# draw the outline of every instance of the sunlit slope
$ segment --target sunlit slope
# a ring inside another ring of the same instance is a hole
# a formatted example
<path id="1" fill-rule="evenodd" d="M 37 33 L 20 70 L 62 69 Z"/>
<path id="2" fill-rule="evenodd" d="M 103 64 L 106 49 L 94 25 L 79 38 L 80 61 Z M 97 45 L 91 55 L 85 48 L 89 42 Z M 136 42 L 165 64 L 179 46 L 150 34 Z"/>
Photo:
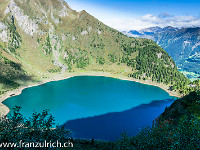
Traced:
<path id="1" fill-rule="evenodd" d="M 3 0 L 0 5 L 0 18 L 0 44 L 4 53 L 0 54 L 10 60 L 15 59 L 27 76 L 31 76 L 31 80 L 40 79 L 45 77 L 49 77 L 53 74 L 60 74 L 68 72 L 87 71 L 101 71 L 119 74 L 143 80 L 150 80 L 154 82 L 158 82 L 170 85 L 174 89 L 178 90 L 184 87 L 188 84 L 188 80 L 180 73 L 171 57 L 161 48 L 151 40 L 139 38 L 129 38 L 116 30 L 109 27 L 104 24 L 85 11 L 77 12 L 71 9 L 65 1 L 61 0 L 34 0 L 30 1 L 24 0 Z M 14 81 L 21 84 L 19 80 Z M 3 60 L 1 63 L 4 64 Z"/>

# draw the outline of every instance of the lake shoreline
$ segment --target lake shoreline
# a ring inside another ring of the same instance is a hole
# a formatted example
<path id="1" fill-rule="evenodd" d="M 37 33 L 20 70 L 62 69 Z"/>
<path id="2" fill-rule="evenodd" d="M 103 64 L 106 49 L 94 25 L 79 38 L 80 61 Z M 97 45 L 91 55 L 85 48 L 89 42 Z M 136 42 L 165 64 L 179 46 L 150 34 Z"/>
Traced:
<path id="1" fill-rule="evenodd" d="M 42 80 L 35 83 L 30 83 L 29 85 L 18 87 L 20 88 L 10 91 L 6 92 L 5 94 L 1 95 L 0 100 L 0 116 L 4 116 L 8 114 L 10 110 L 9 109 L 8 107 L 1 103 L 5 100 L 11 97 L 16 96 L 21 94 L 24 89 L 32 87 L 41 85 L 49 82 L 56 81 L 64 80 L 72 77 L 79 76 L 100 76 L 109 77 L 122 80 L 132 81 L 148 85 L 156 86 L 162 89 L 167 92 L 170 96 L 179 97 L 179 98 L 183 96 L 178 93 L 179 92 L 171 91 L 169 90 L 169 86 L 165 85 L 161 83 L 158 83 L 147 80 L 143 80 L 135 79 L 131 77 L 127 77 L 122 75 L 113 74 L 106 72 L 96 72 L 90 71 L 92 72 L 87 71 L 85 72 L 68 73 L 60 74 L 56 74 L 53 76 L 48 77 L 50 78 L 40 79 Z"/>

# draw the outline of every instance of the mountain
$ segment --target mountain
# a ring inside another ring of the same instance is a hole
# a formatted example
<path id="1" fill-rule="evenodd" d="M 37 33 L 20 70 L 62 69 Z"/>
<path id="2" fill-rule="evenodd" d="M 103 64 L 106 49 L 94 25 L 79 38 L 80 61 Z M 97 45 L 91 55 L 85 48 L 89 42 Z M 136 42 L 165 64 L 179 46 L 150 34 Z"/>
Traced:
<path id="1" fill-rule="evenodd" d="M 194 28 L 185 28 L 172 32 L 167 32 L 156 34 L 154 37 L 154 41 L 159 45 L 164 48 L 175 61 L 179 68 L 180 68 L 183 70 L 190 72 L 195 72 L 196 74 L 200 74 L 200 28 L 198 27 Z"/>
<path id="2" fill-rule="evenodd" d="M 166 26 L 168 27 L 164 27 L 162 30 L 162 32 L 166 32 L 177 31 L 179 29 L 177 28 L 172 27 L 170 26 Z"/>
<path id="3" fill-rule="evenodd" d="M 166 32 L 170 32 L 178 30 L 179 29 L 169 26 L 162 28 L 157 26 L 155 27 L 151 27 L 139 30 L 130 30 L 129 32 L 125 32 L 125 30 L 123 33 L 128 36 L 133 37 L 139 37 L 143 38 L 154 39 L 154 35 L 158 34 L 159 33 Z"/>
<path id="4" fill-rule="evenodd" d="M 169 26 L 164 28 L 156 27 L 152 27 L 137 31 L 130 30 L 127 34 L 128 36 L 133 37 L 138 37 L 151 39 L 153 40 L 165 50 L 175 61 L 179 69 L 181 69 L 188 77 L 192 78 L 200 76 L 200 65 L 200 40 L 199 42 L 200 34 L 200 29 L 199 27 L 191 28 L 185 28 L 179 29 L 172 27 Z M 192 74 L 190 72 L 196 73 L 194 75 L 190 75 Z"/>
<path id="5" fill-rule="evenodd" d="M 155 33 L 162 32 L 162 28 L 157 26 L 155 27 L 151 27 L 140 30 L 139 32 L 143 34 L 150 35 L 154 34 Z"/>
<path id="6" fill-rule="evenodd" d="M 141 80 L 154 81 L 152 82 L 168 85 L 171 90 L 176 90 L 185 94 L 193 90 L 196 86 L 190 83 L 184 75 L 179 72 L 172 58 L 159 46 L 153 41 L 148 39 L 134 38 L 130 38 L 104 24 L 85 11 L 77 12 L 69 7 L 67 3 L 63 0 L 1 0 L 0 7 L 0 90 L 1 94 L 13 89 L 33 84 L 34 82 L 41 83 L 46 79 L 55 78 L 61 75 L 65 77 L 71 73 L 94 71 L 108 72 L 117 75 L 121 75 L 135 78 Z M 33 123 L 23 118 L 17 111 L 13 117 L 14 121 L 1 121 L 1 128 L 6 130 L 1 138 L 5 138 L 5 143 L 10 138 L 14 143 L 19 142 L 20 137 L 27 138 L 29 142 L 31 138 L 36 140 L 43 138 L 51 140 L 63 134 L 62 130 L 50 130 L 53 119 L 51 115 L 49 120 L 43 119 L 48 115 L 46 111 L 41 114 L 33 113 L 34 119 L 30 119 Z M 193 145 L 199 142 L 199 117 L 186 119 L 180 116 L 181 121 L 178 130 L 181 134 L 176 131 L 172 134 L 169 132 L 163 132 L 163 127 L 156 130 L 150 130 L 149 134 L 139 134 L 135 142 L 131 140 L 131 144 L 135 144 L 142 147 L 140 149 L 151 148 L 152 141 L 156 146 L 159 144 L 167 144 L 171 143 L 170 134 L 174 137 L 174 144 L 176 147 L 179 141 L 184 146 L 186 141 Z M 183 104 L 179 105 L 181 111 L 185 111 L 190 114 L 197 116 L 199 112 L 199 93 L 190 98 L 191 103 L 183 100 Z M 127 140 L 136 138 L 125 138 L 122 142 L 122 146 L 130 145 Z M 173 131 L 177 129 L 167 123 L 167 131 Z M 198 54 L 195 54 L 191 61 L 198 61 Z M 195 37 L 198 33 L 192 29 L 186 32 L 192 32 Z M 173 111 L 174 106 L 167 110 L 172 113 L 178 113 Z M 11 130 L 14 134 L 8 134 Z M 177 141 L 178 137 L 184 137 Z M 197 142 L 192 143 L 198 137 Z M 177 149 L 174 146 L 169 149 Z M 190 146 L 184 149 L 192 149 Z M 26 121 L 26 123 L 20 122 L 22 120 Z M 34 126 L 34 128 L 26 128 L 30 127 Z M 189 136 L 192 136 L 191 141 Z M 41 122 L 43 124 L 37 125 Z"/>
<path id="7" fill-rule="evenodd" d="M 141 35 L 143 34 L 136 30 L 132 30 L 128 32 L 130 34 L 137 35 Z"/>
<path id="8" fill-rule="evenodd" d="M 169 86 L 174 90 L 182 91 L 181 88 L 187 87 L 189 81 L 178 71 L 174 61 L 164 50 L 151 40 L 145 39 L 129 38 L 116 30 L 109 27 L 104 24 L 85 11 L 78 12 L 70 8 L 67 3 L 63 0 L 1 0 L 0 9 L 0 56 L 0 88 L 2 93 L 20 86 L 26 86 L 38 82 L 40 83 L 48 79 L 54 79 L 60 76 L 64 77 L 72 73 L 87 71 L 98 71 L 111 73 L 117 76 L 122 76 L 131 77 L 142 80 L 147 80 L 162 83 Z"/>

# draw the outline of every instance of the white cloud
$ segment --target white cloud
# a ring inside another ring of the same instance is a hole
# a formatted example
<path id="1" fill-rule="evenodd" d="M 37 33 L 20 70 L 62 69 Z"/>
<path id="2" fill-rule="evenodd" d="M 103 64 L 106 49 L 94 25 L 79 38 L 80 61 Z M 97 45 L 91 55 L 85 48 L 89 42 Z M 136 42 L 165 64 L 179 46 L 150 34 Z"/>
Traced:
<path id="1" fill-rule="evenodd" d="M 158 26 L 161 27 L 171 26 L 180 28 L 183 27 L 187 27 L 200 26 L 200 17 L 188 16 L 174 16 L 167 13 L 163 13 L 157 16 L 151 14 L 147 14 L 143 16 L 133 19 L 122 18 L 107 20 L 104 21 L 105 24 L 109 25 L 109 26 L 121 31 L 138 30 L 150 27 Z"/>

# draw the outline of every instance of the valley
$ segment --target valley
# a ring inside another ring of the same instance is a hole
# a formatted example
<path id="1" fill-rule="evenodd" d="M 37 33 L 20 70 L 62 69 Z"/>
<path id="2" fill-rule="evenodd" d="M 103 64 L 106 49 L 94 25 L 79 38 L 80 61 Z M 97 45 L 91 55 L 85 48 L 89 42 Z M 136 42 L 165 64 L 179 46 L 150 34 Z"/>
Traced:
<path id="1" fill-rule="evenodd" d="M 194 80 L 198 79 L 199 75 L 200 77 L 200 71 L 199 73 L 200 67 L 199 54 L 200 50 L 199 43 L 200 32 L 199 31 L 199 27 L 187 28 L 180 28 L 182 29 L 172 27 L 167 27 L 163 28 L 157 27 L 152 27 L 144 29 L 138 31 L 134 31 L 124 32 L 129 36 L 134 37 L 138 37 L 151 39 L 153 40 L 159 45 L 173 58 L 177 65 L 179 69 L 183 71 L 183 72 L 187 77 L 193 81 Z"/>
<path id="2" fill-rule="evenodd" d="M 83 72 L 96 72 L 101 72 L 114 76 L 124 78 L 130 78 L 135 81 L 158 86 L 164 89 L 173 95 L 179 96 L 186 93 L 191 89 L 187 86 L 190 81 L 182 74 L 178 70 L 173 60 L 164 50 L 151 40 L 136 38 L 129 38 L 116 30 L 109 27 L 104 24 L 85 11 L 77 12 L 69 7 L 67 3 L 61 0 L 49 1 L 44 2 L 39 0 L 27 1 L 4 0 L 1 4 L 1 19 L 0 17 L 1 27 L 0 42 L 1 48 L 0 61 L 2 66 L 0 69 L 1 74 L 0 79 L 1 94 L 5 94 L 9 91 L 40 84 L 44 82 L 66 78 L 72 75 L 71 73 L 76 75 Z M 186 90 L 182 91 L 183 87 Z M 8 93 L 7 95 L 12 95 Z"/>
<path id="3" fill-rule="evenodd" d="M 138 9 L 132 9 L 134 1 L 107 1 L 100 5 L 101 1 L 95 1 L 96 7 L 92 7 L 87 11 L 89 6 L 79 2 L 79 6 L 83 5 L 87 10 L 77 11 L 70 7 L 67 0 L 0 0 L 0 117 L 0 141 L 18 143 L 22 140 L 28 142 L 58 141 L 63 142 L 69 141 L 75 145 L 74 149 L 106 149 L 110 150 L 133 149 L 200 149 L 199 140 L 200 118 L 199 114 L 200 110 L 200 82 L 199 78 L 200 62 L 200 27 L 191 25 L 198 24 L 199 17 L 193 16 L 183 16 L 177 17 L 164 12 L 158 3 L 162 3 L 164 7 L 174 7 L 174 3 L 170 2 L 166 5 L 162 2 L 149 2 L 138 1 Z M 111 17 L 109 21 L 120 27 L 125 18 L 120 20 L 111 18 L 115 15 L 133 17 L 123 24 L 133 28 L 149 26 L 148 28 L 123 32 L 111 27 L 96 18 L 98 10 L 96 6 L 105 8 L 105 12 L 101 10 L 99 16 Z M 178 27 L 166 26 L 168 19 Z M 187 24 L 192 20 L 190 27 L 180 26 L 181 22 Z M 111 9 L 107 10 L 109 5 L 116 9 L 111 15 Z M 154 12 L 157 16 L 148 12 L 154 8 L 159 12 Z M 129 11 L 119 10 L 126 4 L 125 10 L 131 6 Z M 136 14 L 126 15 L 125 14 L 134 10 Z M 134 20 L 134 16 L 132 16 L 141 13 L 139 18 Z M 152 27 L 153 24 L 161 24 L 162 27 L 156 26 Z M 144 5 L 149 8 L 149 10 L 143 9 Z M 95 10 L 90 14 L 90 9 Z M 192 13 L 195 5 L 192 6 Z"/>

